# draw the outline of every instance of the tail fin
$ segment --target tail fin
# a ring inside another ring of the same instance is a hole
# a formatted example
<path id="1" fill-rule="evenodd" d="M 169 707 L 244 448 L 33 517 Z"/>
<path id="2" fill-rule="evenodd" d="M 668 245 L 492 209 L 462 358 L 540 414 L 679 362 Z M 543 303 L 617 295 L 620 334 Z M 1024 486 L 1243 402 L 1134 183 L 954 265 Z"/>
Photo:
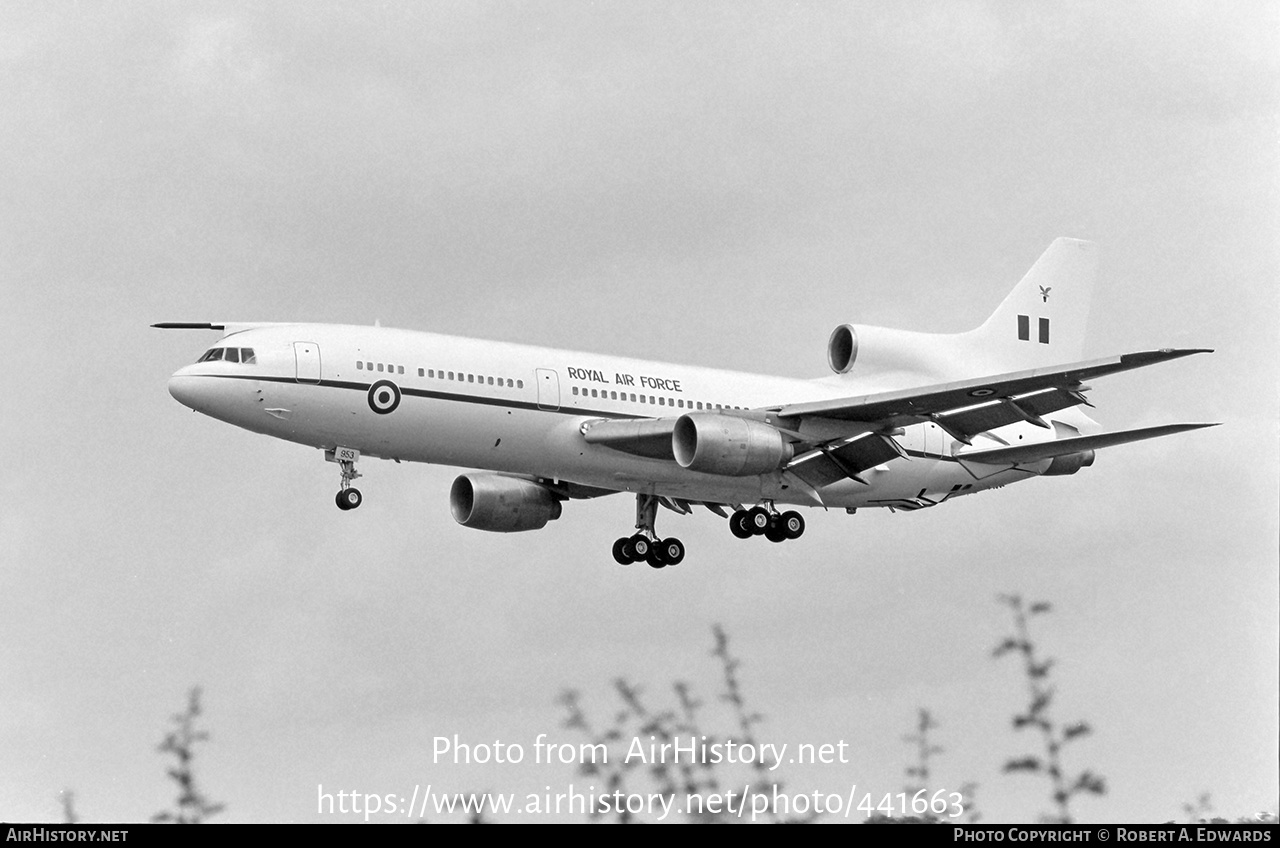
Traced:
<path id="1" fill-rule="evenodd" d="M 992 358 L 1008 365 L 1023 368 L 1082 360 L 1086 325 L 1098 265 L 1097 245 L 1092 242 L 1068 238 L 1057 238 L 982 326 L 966 335 Z"/>

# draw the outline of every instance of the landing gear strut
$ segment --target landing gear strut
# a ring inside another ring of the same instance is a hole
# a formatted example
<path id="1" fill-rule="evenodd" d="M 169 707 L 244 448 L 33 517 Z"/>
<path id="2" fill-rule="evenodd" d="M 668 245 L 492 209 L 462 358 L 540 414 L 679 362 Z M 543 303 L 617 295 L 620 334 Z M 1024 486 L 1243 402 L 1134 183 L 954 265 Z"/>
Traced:
<path id="1" fill-rule="evenodd" d="M 777 543 L 801 537 L 805 529 L 804 519 L 798 512 L 790 511 L 779 514 L 771 501 L 766 501 L 763 505 L 747 510 L 737 510 L 731 515 L 729 522 L 731 531 L 736 538 L 745 539 L 761 534 L 771 541 Z"/>
<path id="2" fill-rule="evenodd" d="M 355 468 L 355 463 L 359 457 L 359 452 L 353 449 L 340 447 L 336 449 L 324 451 L 326 460 L 339 463 L 341 474 L 340 489 L 335 497 L 335 501 L 339 509 L 346 511 L 358 508 L 363 503 L 363 497 L 359 490 L 350 485 L 352 481 L 362 476 Z"/>
<path id="3" fill-rule="evenodd" d="M 679 564 L 685 556 L 685 545 L 677 538 L 660 539 L 655 532 L 656 514 L 659 503 L 657 495 L 637 494 L 636 511 L 636 527 L 638 532 L 630 537 L 619 538 L 613 545 L 612 551 L 614 559 L 620 564 L 626 565 L 642 561 L 646 562 L 653 568 L 658 569 Z"/>

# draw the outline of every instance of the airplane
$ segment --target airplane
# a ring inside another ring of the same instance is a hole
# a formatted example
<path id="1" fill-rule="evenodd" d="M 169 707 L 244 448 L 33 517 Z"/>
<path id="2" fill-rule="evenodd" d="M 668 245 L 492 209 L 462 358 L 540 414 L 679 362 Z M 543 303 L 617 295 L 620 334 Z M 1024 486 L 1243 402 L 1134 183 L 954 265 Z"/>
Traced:
<path id="1" fill-rule="evenodd" d="M 1097 248 L 1093 242 L 1059 237 L 980 327 L 961 334 L 930 334 L 848 323 L 837 326 L 827 340 L 828 377 L 795 379 L 388 328 L 307 323 L 163 322 L 154 328 L 220 330 L 222 338 L 168 381 L 170 395 L 190 409 L 251 431 L 317 448 L 341 471 L 336 505 L 346 512 L 362 505 L 356 462 L 367 457 L 479 469 L 456 477 L 449 493 L 451 514 L 464 527 L 497 532 L 534 531 L 561 517 L 564 502 L 626 492 L 635 494 L 635 532 L 613 542 L 614 560 L 663 568 L 684 560 L 685 544 L 655 531 L 659 506 L 684 515 L 701 506 L 727 520 L 733 536 L 783 542 L 801 537 L 806 521 L 796 507 L 913 511 L 1034 477 L 1070 475 L 1092 465 L 1100 448 L 1216 425 L 1194 422 L 1106 432 L 1085 413 L 1089 380 L 1212 350 L 1168 348 L 1081 361 L 1084 329 L 1097 268 Z"/>

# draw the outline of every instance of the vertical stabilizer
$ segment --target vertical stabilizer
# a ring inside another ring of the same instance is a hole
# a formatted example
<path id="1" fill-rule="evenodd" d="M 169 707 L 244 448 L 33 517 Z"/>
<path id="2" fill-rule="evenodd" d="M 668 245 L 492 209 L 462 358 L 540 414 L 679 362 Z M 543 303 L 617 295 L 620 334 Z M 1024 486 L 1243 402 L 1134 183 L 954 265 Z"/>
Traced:
<path id="1" fill-rule="evenodd" d="M 1084 337 L 1098 264 L 1097 245 L 1092 242 L 1068 238 L 1057 238 L 981 327 L 969 334 L 972 341 L 994 360 L 1018 369 L 1083 360 Z"/>

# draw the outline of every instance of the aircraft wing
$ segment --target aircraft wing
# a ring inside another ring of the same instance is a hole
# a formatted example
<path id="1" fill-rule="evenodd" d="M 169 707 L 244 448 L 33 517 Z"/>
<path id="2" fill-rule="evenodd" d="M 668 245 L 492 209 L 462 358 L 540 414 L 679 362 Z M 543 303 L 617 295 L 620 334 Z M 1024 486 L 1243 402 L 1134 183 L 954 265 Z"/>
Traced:
<path id="1" fill-rule="evenodd" d="M 1205 349 L 1163 349 L 1129 354 L 1049 368 L 1015 372 L 989 377 L 857 397 L 793 404 L 772 408 L 781 419 L 821 418 L 872 425 L 879 431 L 932 420 L 958 440 L 969 444 L 973 435 L 1022 420 L 1047 427 L 1041 416 L 1071 406 L 1087 402 L 1082 394 L 1085 380 L 1155 364 L 1198 353 L 1212 352 Z"/>

